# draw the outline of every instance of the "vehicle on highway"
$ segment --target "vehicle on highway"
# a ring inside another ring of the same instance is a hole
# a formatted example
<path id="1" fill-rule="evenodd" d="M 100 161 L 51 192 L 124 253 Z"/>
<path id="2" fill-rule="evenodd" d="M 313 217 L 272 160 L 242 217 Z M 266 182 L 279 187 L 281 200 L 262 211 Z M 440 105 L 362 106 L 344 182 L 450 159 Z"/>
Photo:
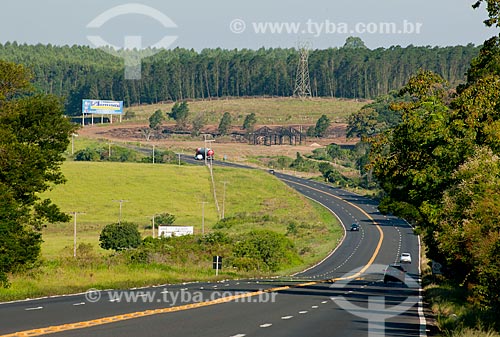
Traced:
<path id="1" fill-rule="evenodd" d="M 360 228 L 359 224 L 355 223 L 353 223 L 352 225 L 351 223 L 350 231 L 359 231 L 360 229 Z"/>
<path id="2" fill-rule="evenodd" d="M 410 253 L 402 253 L 400 259 L 400 263 L 410 263 L 412 262 L 411 255 Z"/>
<path id="3" fill-rule="evenodd" d="M 205 156 L 207 160 L 214 159 L 214 150 L 213 150 L 209 148 L 198 148 L 196 149 L 195 158 L 197 160 L 204 160 L 205 158 Z"/>
<path id="4" fill-rule="evenodd" d="M 393 282 L 398 282 L 405 283 L 406 270 L 404 268 L 401 264 L 391 264 L 385 269 L 383 281 L 384 283 Z"/>

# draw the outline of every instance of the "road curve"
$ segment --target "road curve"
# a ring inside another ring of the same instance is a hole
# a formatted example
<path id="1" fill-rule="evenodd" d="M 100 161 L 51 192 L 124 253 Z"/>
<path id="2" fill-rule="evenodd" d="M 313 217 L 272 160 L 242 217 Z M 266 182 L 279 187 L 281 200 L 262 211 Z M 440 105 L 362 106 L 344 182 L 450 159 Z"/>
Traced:
<path id="1" fill-rule="evenodd" d="M 418 336 L 425 335 L 425 323 L 420 302 L 419 269 L 419 243 L 410 226 L 400 219 L 379 214 L 375 201 L 327 185 L 275 172 L 276 178 L 332 211 L 347 229 L 353 221 L 361 225 L 360 232 L 346 231 L 342 244 L 319 264 L 291 278 L 270 280 L 238 280 L 215 283 L 197 283 L 161 286 L 127 291 L 106 291 L 0 304 L 0 335 L 31 336 L 55 333 L 59 336 L 196 336 L 312 336 L 376 336 Z M 408 268 L 406 284 L 383 284 L 382 279 L 384 266 L 397 261 L 401 252 L 411 252 L 414 261 Z"/>

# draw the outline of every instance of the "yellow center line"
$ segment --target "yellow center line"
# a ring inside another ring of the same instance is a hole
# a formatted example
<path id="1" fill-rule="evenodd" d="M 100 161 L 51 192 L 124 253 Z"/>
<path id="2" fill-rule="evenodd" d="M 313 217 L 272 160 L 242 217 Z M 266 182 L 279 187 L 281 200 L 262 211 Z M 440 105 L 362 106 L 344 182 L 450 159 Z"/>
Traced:
<path id="1" fill-rule="evenodd" d="M 310 189 L 337 199 L 342 201 L 357 209 L 369 219 L 370 219 L 377 229 L 380 235 L 378 243 L 376 248 L 370 259 L 366 265 L 358 272 L 350 276 L 338 278 L 329 279 L 328 281 L 334 282 L 337 281 L 354 279 L 362 275 L 373 263 L 378 255 L 382 245 L 384 237 L 384 234 L 380 226 L 373 218 L 373 217 L 360 207 L 331 193 L 323 191 L 319 189 L 303 184 L 290 180 L 285 179 L 281 179 L 281 180 Z"/>
<path id="2" fill-rule="evenodd" d="M 277 292 L 293 288 L 297 288 L 311 286 L 327 281 L 332 282 L 357 278 L 365 272 L 373 263 L 381 248 L 384 236 L 379 224 L 366 212 L 362 208 L 335 195 L 318 189 L 289 180 L 283 179 L 285 181 L 308 188 L 340 200 L 352 206 L 357 209 L 373 222 L 380 234 L 379 241 L 375 250 L 367 264 L 356 274 L 346 277 L 310 282 L 289 286 L 285 286 L 256 291 L 254 292 L 229 296 L 210 301 L 193 303 L 172 307 L 141 311 L 111 316 L 85 321 L 28 330 L 2 335 L 0 337 L 17 337 L 38 336 L 60 332 L 86 328 L 138 318 L 160 314 L 176 312 L 230 302 L 236 300 L 260 295 L 266 293 Z"/>

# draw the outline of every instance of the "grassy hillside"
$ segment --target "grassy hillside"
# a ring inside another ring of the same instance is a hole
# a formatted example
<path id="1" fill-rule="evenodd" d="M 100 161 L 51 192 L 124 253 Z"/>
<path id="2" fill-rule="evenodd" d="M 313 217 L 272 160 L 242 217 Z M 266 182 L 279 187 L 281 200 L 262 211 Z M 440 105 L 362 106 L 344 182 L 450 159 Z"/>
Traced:
<path id="1" fill-rule="evenodd" d="M 333 98 L 313 98 L 302 100 L 295 98 L 234 98 L 211 100 L 198 100 L 189 102 L 189 106 L 192 117 L 200 112 L 206 113 L 207 121 L 208 124 L 218 124 L 224 112 L 230 112 L 233 118 L 233 125 L 242 125 L 246 114 L 255 113 L 257 118 L 258 124 L 278 125 L 289 124 L 314 124 L 321 115 L 325 114 L 334 122 L 345 123 L 349 115 L 359 110 L 367 101 L 339 99 Z M 155 111 L 159 109 L 165 112 L 170 112 L 173 103 L 165 104 L 143 105 L 124 109 L 134 111 L 138 120 L 145 120 Z"/>
<path id="2" fill-rule="evenodd" d="M 73 259 L 73 223 L 47 224 L 43 231 L 42 260 L 38 268 L 10 276 L 11 287 L 7 289 L 0 288 L 0 301 L 19 299 L 84 291 L 90 288 L 122 288 L 187 281 L 220 279 L 230 277 L 246 277 L 260 275 L 226 268 L 216 278 L 211 268 L 211 252 L 204 252 L 207 258 L 189 259 L 158 264 L 130 264 L 125 256 L 112 254 L 98 247 L 99 230 L 105 225 L 119 220 L 119 203 L 113 200 L 128 200 L 122 204 L 122 220 L 136 222 L 142 226 L 143 236 L 151 235 L 151 229 L 144 229 L 153 214 L 168 212 L 177 216 L 176 225 L 191 225 L 195 227 L 195 234 L 201 234 L 201 201 L 205 200 L 205 233 L 211 232 L 214 227 L 231 235 L 246 233 L 253 229 L 270 229 L 287 235 L 294 243 L 302 261 L 301 265 L 295 264 L 280 272 L 287 273 L 300 270 L 319 260 L 335 247 L 343 235 L 343 231 L 332 214 L 320 206 L 303 197 L 264 171 L 214 167 L 217 198 L 221 207 L 225 180 L 226 187 L 224 204 L 226 219 L 235 219 L 234 225 L 228 227 L 220 226 L 208 168 L 200 166 L 120 163 L 82 162 L 67 162 L 61 167 L 68 180 L 65 185 L 58 186 L 42 196 L 50 198 L 66 212 L 85 212 L 77 217 L 77 240 L 79 245 L 77 259 Z"/>
<path id="3" fill-rule="evenodd" d="M 207 167 L 181 165 L 161 165 L 130 163 L 88 162 L 65 162 L 62 168 L 68 182 L 64 185 L 56 186 L 53 190 L 44 194 L 66 212 L 83 212 L 77 216 L 78 242 L 90 243 L 97 247 L 100 230 L 104 225 L 118 221 L 120 204 L 117 200 L 127 200 L 122 203 L 122 221 L 134 222 L 144 226 L 151 224 L 151 219 L 154 214 L 166 212 L 176 215 L 176 225 L 194 226 L 196 233 L 201 234 L 202 214 L 202 201 L 207 201 L 204 208 L 205 220 L 205 230 L 209 232 L 219 219 Z M 226 217 L 244 214 L 274 216 L 277 220 L 269 223 L 272 229 L 285 233 L 289 222 L 316 224 L 322 224 L 325 229 L 336 223 L 332 216 L 314 206 L 306 199 L 264 171 L 254 170 L 243 170 L 215 167 L 214 172 L 216 187 L 216 194 L 220 209 L 222 208 L 224 183 L 226 180 L 226 187 L 224 204 Z M 73 222 L 62 224 L 49 224 L 44 230 L 43 257 L 51 259 L 59 256 L 73 246 Z M 262 228 L 262 225 L 250 224 L 242 228 L 232 228 L 231 231 L 246 231 L 256 228 Z M 328 248 L 318 248 L 323 253 L 333 246 L 327 243 Z M 325 243 L 318 232 L 319 246 Z M 151 235 L 151 230 L 145 230 L 143 235 Z M 306 238 L 310 244 L 312 238 Z"/>

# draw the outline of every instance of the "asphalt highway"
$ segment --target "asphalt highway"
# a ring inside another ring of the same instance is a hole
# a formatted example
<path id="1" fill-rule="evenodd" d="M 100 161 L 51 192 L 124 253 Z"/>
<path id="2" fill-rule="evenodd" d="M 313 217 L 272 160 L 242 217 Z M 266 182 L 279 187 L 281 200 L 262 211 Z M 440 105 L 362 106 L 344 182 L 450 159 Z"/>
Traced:
<path id="1" fill-rule="evenodd" d="M 235 336 L 419 336 L 427 334 L 420 296 L 419 273 L 419 239 L 405 221 L 392 216 L 384 216 L 378 212 L 376 201 L 320 183 L 275 172 L 275 177 L 309 198 L 320 203 L 336 215 L 346 230 L 344 238 L 333 252 L 320 263 L 300 273 L 286 278 L 265 280 L 233 280 L 214 283 L 195 283 L 176 285 L 162 285 L 155 287 L 122 291 L 116 290 L 98 290 L 80 294 L 0 304 L 0 336 L 32 336 L 50 334 L 61 336 Z M 404 283 L 383 283 L 383 273 L 388 264 L 398 262 L 401 252 L 410 252 L 414 261 L 406 266 L 407 271 Z M 360 231 L 354 232 L 349 231 L 351 223 L 360 223 Z"/>

